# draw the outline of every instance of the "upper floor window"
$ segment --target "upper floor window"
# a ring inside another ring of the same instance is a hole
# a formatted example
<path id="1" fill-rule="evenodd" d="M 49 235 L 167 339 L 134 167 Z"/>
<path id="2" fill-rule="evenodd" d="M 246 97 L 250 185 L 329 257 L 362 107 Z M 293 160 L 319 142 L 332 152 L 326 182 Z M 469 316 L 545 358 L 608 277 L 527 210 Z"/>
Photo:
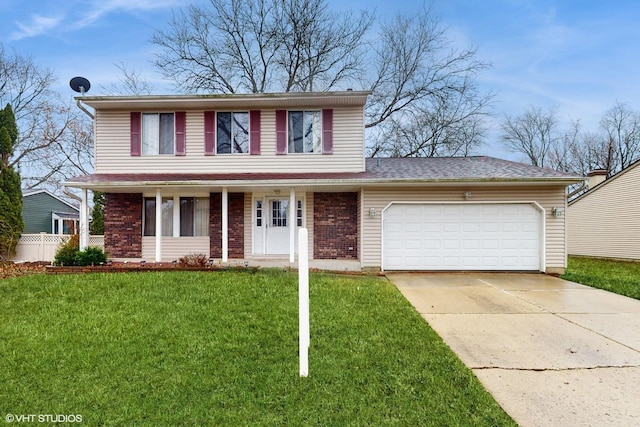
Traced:
<path id="1" fill-rule="evenodd" d="M 288 153 L 313 153 L 332 154 L 334 137 L 333 132 L 333 109 L 296 111 L 278 110 L 275 111 L 276 127 L 276 154 L 280 155 L 284 155 Z"/>
<path id="2" fill-rule="evenodd" d="M 219 154 L 236 154 L 240 153 L 244 154 L 249 152 L 249 112 L 217 112 L 216 123 L 216 152 Z"/>
<path id="3" fill-rule="evenodd" d="M 174 138 L 175 133 L 174 122 L 174 113 L 142 113 L 142 155 L 174 154 L 174 149 L 175 145 Z"/>
<path id="4" fill-rule="evenodd" d="M 321 111 L 288 111 L 288 153 L 322 153 L 322 138 Z"/>

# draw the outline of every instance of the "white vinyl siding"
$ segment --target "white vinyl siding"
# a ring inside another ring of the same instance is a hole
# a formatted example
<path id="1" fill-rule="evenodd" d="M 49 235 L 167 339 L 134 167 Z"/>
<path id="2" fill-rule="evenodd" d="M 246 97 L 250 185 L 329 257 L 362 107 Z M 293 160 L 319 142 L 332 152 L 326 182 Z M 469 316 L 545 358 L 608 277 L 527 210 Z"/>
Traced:
<path id="1" fill-rule="evenodd" d="M 208 259 L 210 251 L 209 236 L 203 236 L 201 237 L 162 237 L 162 262 L 171 262 L 189 254 L 204 254 Z M 155 237 L 146 236 L 142 238 L 142 259 L 149 260 L 155 260 Z"/>
<path id="2" fill-rule="evenodd" d="M 212 174 L 219 173 L 248 172 L 259 173 L 280 172 L 284 173 L 329 172 L 359 172 L 364 170 L 364 112 L 362 107 L 333 108 L 333 154 L 328 156 L 298 156 L 276 155 L 275 110 L 261 110 L 261 146 L 259 155 L 233 156 L 226 155 L 204 156 L 204 111 L 186 111 L 186 156 L 173 156 L 130 156 L 130 112 L 97 111 L 95 123 L 95 174 L 136 173 L 206 173 Z"/>
<path id="3" fill-rule="evenodd" d="M 640 194 L 638 187 L 640 180 L 640 164 L 617 176 L 606 181 L 590 194 L 586 195 L 570 204 L 567 210 L 567 226 L 568 254 L 575 255 L 610 258 L 633 259 L 640 259 L 640 207 L 638 202 Z"/>
<path id="4" fill-rule="evenodd" d="M 471 192 L 471 200 L 476 203 L 484 201 L 499 202 L 537 202 L 545 209 L 545 263 L 547 272 L 557 272 L 562 270 L 566 267 L 565 234 L 565 217 L 555 217 L 550 213 L 553 207 L 565 208 L 565 187 L 519 187 L 507 188 L 503 186 L 472 188 L 468 187 L 440 189 L 436 188 L 430 189 L 402 188 L 384 190 L 366 188 L 362 190 L 361 252 L 362 266 L 366 268 L 378 268 L 381 266 L 382 246 L 382 210 L 392 202 L 464 202 L 463 196 L 465 192 Z M 375 209 L 376 215 L 372 217 L 369 213 L 371 208 Z"/>

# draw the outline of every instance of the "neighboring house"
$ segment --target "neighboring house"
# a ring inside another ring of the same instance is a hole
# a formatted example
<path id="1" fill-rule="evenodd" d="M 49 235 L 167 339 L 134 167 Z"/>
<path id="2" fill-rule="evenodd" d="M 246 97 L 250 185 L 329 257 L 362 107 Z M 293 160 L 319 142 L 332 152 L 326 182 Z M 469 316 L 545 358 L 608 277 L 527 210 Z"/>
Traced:
<path id="1" fill-rule="evenodd" d="M 57 234 L 73 234 L 78 233 L 79 227 L 79 209 L 59 198 L 46 190 L 34 190 L 23 193 L 22 204 L 22 216 L 24 223 L 24 227 L 23 234 L 34 234 L 38 233 Z"/>
<path id="2" fill-rule="evenodd" d="M 598 178 L 599 174 L 591 174 L 589 178 L 589 190 L 570 202 L 567 209 L 568 235 L 568 252 L 572 255 L 640 260 L 640 162 L 639 160 L 621 172 L 605 180 L 593 181 Z"/>
<path id="3" fill-rule="evenodd" d="M 297 228 L 308 228 L 310 260 L 347 262 L 359 269 L 410 270 L 506 270 L 562 272 L 566 265 L 565 227 L 566 185 L 581 181 L 580 177 L 489 157 L 365 159 L 364 108 L 369 92 L 349 91 L 340 92 L 185 96 L 85 97 L 77 98 L 95 109 L 95 174 L 71 179 L 66 185 L 82 189 L 84 199 L 81 217 L 87 221 L 87 190 L 105 191 L 105 249 L 111 258 L 168 261 L 189 253 L 202 253 L 223 263 L 235 258 L 256 264 L 271 261 L 294 262 L 297 245 Z"/>

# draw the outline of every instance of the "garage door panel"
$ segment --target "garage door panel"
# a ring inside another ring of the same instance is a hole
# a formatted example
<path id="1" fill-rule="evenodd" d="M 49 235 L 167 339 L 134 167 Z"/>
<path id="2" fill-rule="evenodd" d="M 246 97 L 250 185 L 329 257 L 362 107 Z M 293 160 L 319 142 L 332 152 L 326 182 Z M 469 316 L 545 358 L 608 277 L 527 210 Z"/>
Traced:
<path id="1" fill-rule="evenodd" d="M 540 212 L 530 204 L 497 204 L 394 204 L 385 210 L 383 220 L 383 267 L 388 270 L 455 270 L 459 269 L 478 270 L 540 270 Z"/>

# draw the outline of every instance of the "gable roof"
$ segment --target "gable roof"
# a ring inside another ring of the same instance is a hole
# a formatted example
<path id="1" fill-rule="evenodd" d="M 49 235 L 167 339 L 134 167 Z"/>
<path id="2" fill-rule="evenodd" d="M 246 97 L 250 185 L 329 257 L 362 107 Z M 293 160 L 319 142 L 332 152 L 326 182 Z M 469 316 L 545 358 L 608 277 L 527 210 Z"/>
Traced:
<path id="1" fill-rule="evenodd" d="M 611 177 L 608 178 L 601 182 L 597 185 L 573 199 L 567 204 L 570 206 L 580 200 L 593 194 L 602 188 L 614 181 L 623 177 L 628 173 L 640 165 L 640 158 L 626 168 Z"/>
<path id="2" fill-rule="evenodd" d="M 52 198 L 53 198 L 67 206 L 71 209 L 72 209 L 76 212 L 79 212 L 79 209 L 66 201 L 58 197 L 52 193 L 47 190 L 43 189 L 37 189 L 33 190 L 27 191 L 22 194 L 23 199 L 32 196 L 39 194 L 45 194 Z"/>
<path id="3" fill-rule="evenodd" d="M 210 186 L 229 185 L 233 186 L 266 183 L 264 184 L 293 185 L 320 183 L 329 185 L 333 184 L 362 185 L 450 183 L 503 183 L 507 182 L 520 183 L 554 183 L 565 185 L 581 181 L 585 178 L 576 175 L 485 156 L 468 157 L 428 158 L 380 158 L 366 159 L 366 171 L 351 173 L 344 172 L 334 173 L 226 173 L 204 174 L 200 173 L 142 174 L 97 174 L 81 176 L 68 181 L 65 185 L 76 187 L 115 187 L 127 185 L 145 186 L 160 185 L 206 185 Z"/>

